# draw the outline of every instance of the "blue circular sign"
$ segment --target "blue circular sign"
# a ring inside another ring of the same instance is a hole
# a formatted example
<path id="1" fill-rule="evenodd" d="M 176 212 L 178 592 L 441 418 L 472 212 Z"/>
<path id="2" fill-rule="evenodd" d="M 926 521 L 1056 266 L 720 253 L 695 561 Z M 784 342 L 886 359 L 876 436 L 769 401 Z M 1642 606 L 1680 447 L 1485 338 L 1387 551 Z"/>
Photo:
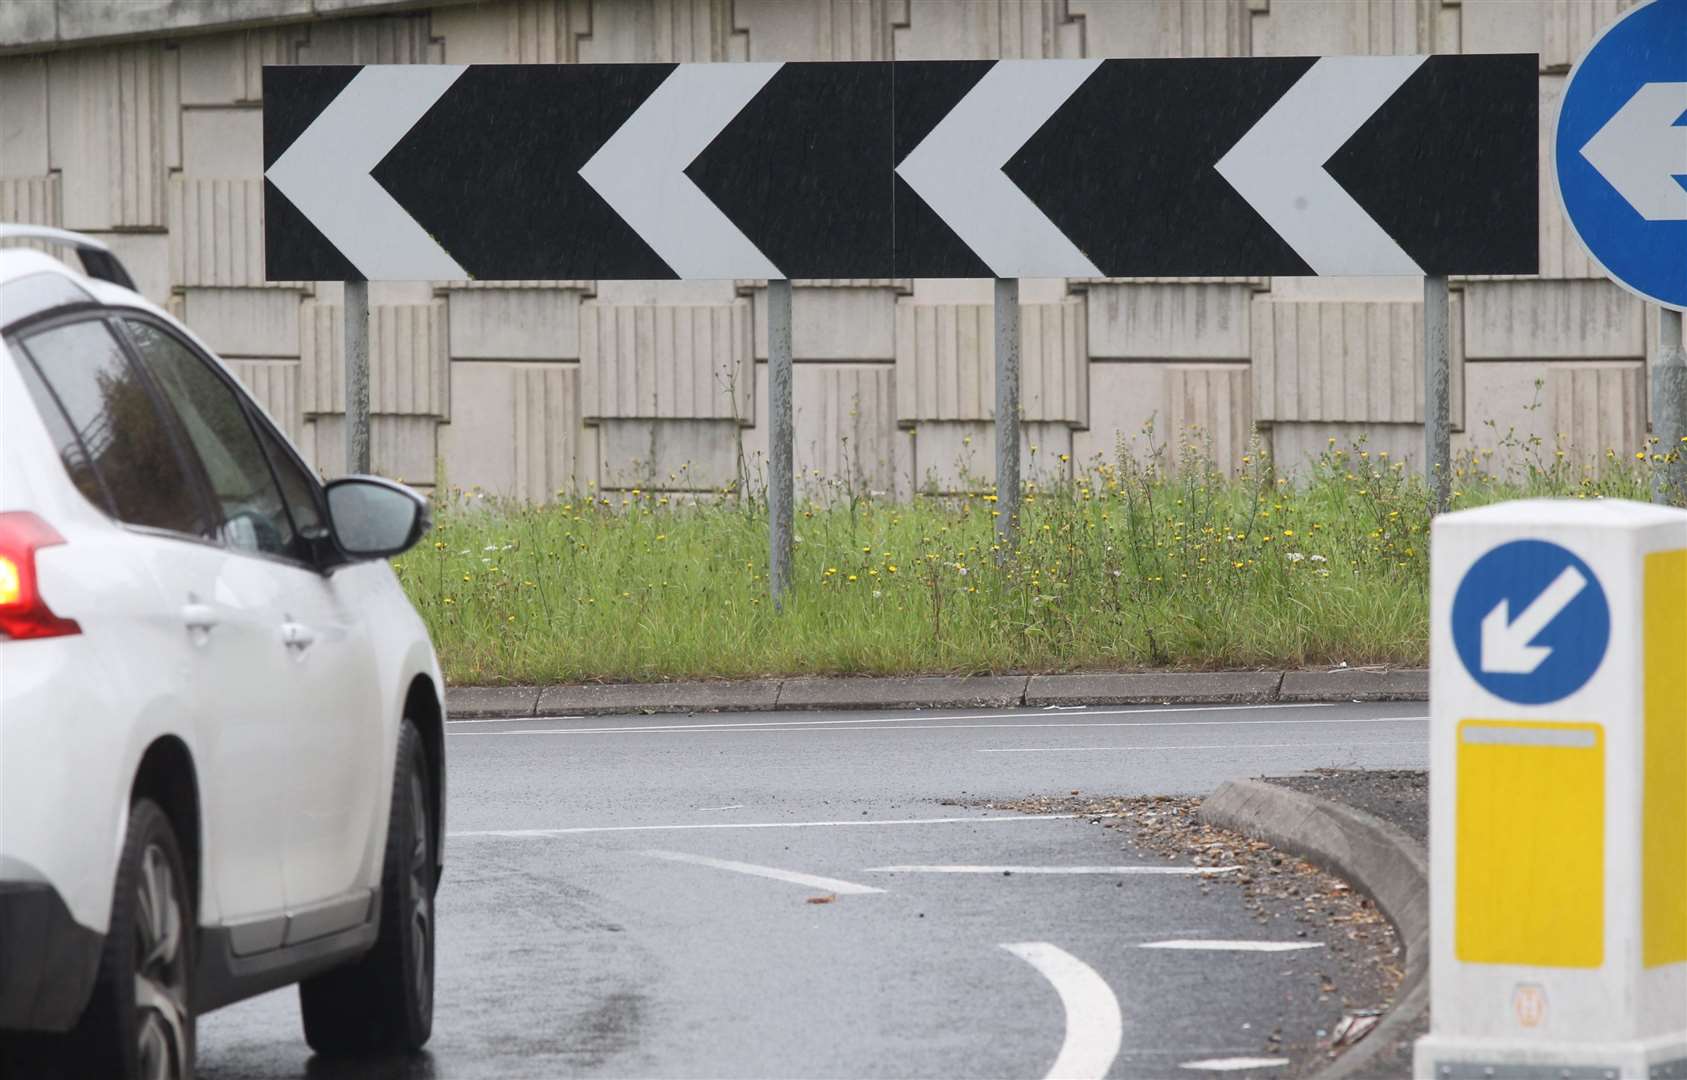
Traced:
<path id="1" fill-rule="evenodd" d="M 1563 547 L 1546 541 L 1522 540 L 1505 543 L 1483 555 L 1470 567 L 1456 590 L 1452 611 L 1452 629 L 1456 651 L 1471 677 L 1492 694 L 1517 704 L 1536 705 L 1561 700 L 1582 687 L 1600 667 L 1610 639 L 1610 612 L 1603 589 L 1588 564 Z"/>
<path id="2" fill-rule="evenodd" d="M 1602 33 L 1570 74 L 1557 123 L 1554 156 L 1560 196 L 1569 219 L 1590 254 L 1611 278 L 1641 296 L 1676 309 L 1687 309 L 1687 0 L 1652 0 L 1626 14 Z"/>

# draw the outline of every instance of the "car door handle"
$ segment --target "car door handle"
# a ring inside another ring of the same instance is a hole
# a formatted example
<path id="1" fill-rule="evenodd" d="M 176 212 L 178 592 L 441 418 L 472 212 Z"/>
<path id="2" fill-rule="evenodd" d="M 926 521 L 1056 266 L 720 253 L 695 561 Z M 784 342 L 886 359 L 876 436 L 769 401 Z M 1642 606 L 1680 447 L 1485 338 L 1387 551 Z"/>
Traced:
<path id="1" fill-rule="evenodd" d="M 210 605 L 194 602 L 184 604 L 181 610 L 181 616 L 185 627 L 191 631 L 207 633 L 218 625 L 219 620 L 214 610 Z"/>
<path id="2" fill-rule="evenodd" d="M 316 641 L 316 632 L 307 625 L 296 622 L 289 621 L 282 624 L 282 636 L 284 644 L 290 649 L 302 652 Z"/>

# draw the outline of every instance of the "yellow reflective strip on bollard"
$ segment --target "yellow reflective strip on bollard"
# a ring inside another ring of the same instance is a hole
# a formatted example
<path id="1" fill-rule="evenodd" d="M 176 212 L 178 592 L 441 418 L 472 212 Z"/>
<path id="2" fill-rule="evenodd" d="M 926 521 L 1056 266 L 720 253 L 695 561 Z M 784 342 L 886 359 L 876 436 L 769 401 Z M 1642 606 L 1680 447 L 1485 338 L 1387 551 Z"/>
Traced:
<path id="1" fill-rule="evenodd" d="M 1644 615 L 1643 630 L 1644 734 L 1642 858 L 1642 956 L 1644 968 L 1687 961 L 1687 549 L 1649 553 L 1644 564 Z"/>
<path id="2" fill-rule="evenodd" d="M 1458 724 L 1455 886 L 1455 952 L 1461 962 L 1595 968 L 1604 962 L 1604 890 L 1605 748 L 1601 725 L 1465 719 Z"/>

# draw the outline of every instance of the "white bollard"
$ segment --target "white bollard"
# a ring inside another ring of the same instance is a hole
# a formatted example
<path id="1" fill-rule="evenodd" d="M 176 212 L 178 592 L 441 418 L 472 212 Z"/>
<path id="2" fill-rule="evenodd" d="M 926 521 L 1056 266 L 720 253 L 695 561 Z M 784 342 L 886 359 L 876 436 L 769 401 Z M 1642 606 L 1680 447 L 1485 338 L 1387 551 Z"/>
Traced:
<path id="1" fill-rule="evenodd" d="M 1545 1077 L 1579 1080 L 1687 1078 L 1687 512 L 1626 501 L 1523 500 L 1440 516 L 1433 522 L 1430 692 L 1431 1033 L 1416 1043 L 1414 1073 L 1425 1080 Z"/>

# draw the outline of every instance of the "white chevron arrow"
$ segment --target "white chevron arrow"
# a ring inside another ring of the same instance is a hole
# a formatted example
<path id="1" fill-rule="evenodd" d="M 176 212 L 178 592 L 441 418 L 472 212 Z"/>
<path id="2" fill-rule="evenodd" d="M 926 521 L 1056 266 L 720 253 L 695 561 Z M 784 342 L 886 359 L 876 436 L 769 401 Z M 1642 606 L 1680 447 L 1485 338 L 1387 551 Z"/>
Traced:
<path id="1" fill-rule="evenodd" d="M 1103 62 L 1099 60 L 999 61 L 894 169 L 998 277 L 1102 277 L 1102 273 L 1002 170 L 1009 160 Z"/>
<path id="2" fill-rule="evenodd" d="M 1581 154 L 1642 217 L 1650 221 L 1687 220 L 1687 190 L 1676 177 L 1687 174 L 1687 127 L 1675 123 L 1687 110 L 1687 82 L 1644 84 L 1581 149 Z"/>
<path id="3" fill-rule="evenodd" d="M 728 64 L 680 64 L 579 170 L 579 174 L 681 278 L 781 278 L 786 277 L 683 172 L 781 68 L 782 63 L 736 63 Z"/>
<path id="4" fill-rule="evenodd" d="M 1421 56 L 1396 57 L 1321 57 L 1215 165 L 1216 170 L 1318 275 L 1421 275 L 1425 272 L 1327 172 L 1324 165 L 1428 58 Z M 1392 168 L 1392 162 L 1379 162 L 1378 168 Z"/>
<path id="5" fill-rule="evenodd" d="M 471 276 L 369 174 L 465 71 L 464 65 L 373 65 L 364 67 L 267 170 L 265 175 L 368 280 L 463 280 Z"/>
<path id="6" fill-rule="evenodd" d="M 1552 654 L 1552 647 L 1530 644 L 1589 584 L 1586 578 L 1574 565 L 1565 569 L 1512 620 L 1509 601 L 1503 598 L 1484 618 L 1481 625 L 1481 644 L 1480 667 L 1484 673 L 1531 674 Z"/>

